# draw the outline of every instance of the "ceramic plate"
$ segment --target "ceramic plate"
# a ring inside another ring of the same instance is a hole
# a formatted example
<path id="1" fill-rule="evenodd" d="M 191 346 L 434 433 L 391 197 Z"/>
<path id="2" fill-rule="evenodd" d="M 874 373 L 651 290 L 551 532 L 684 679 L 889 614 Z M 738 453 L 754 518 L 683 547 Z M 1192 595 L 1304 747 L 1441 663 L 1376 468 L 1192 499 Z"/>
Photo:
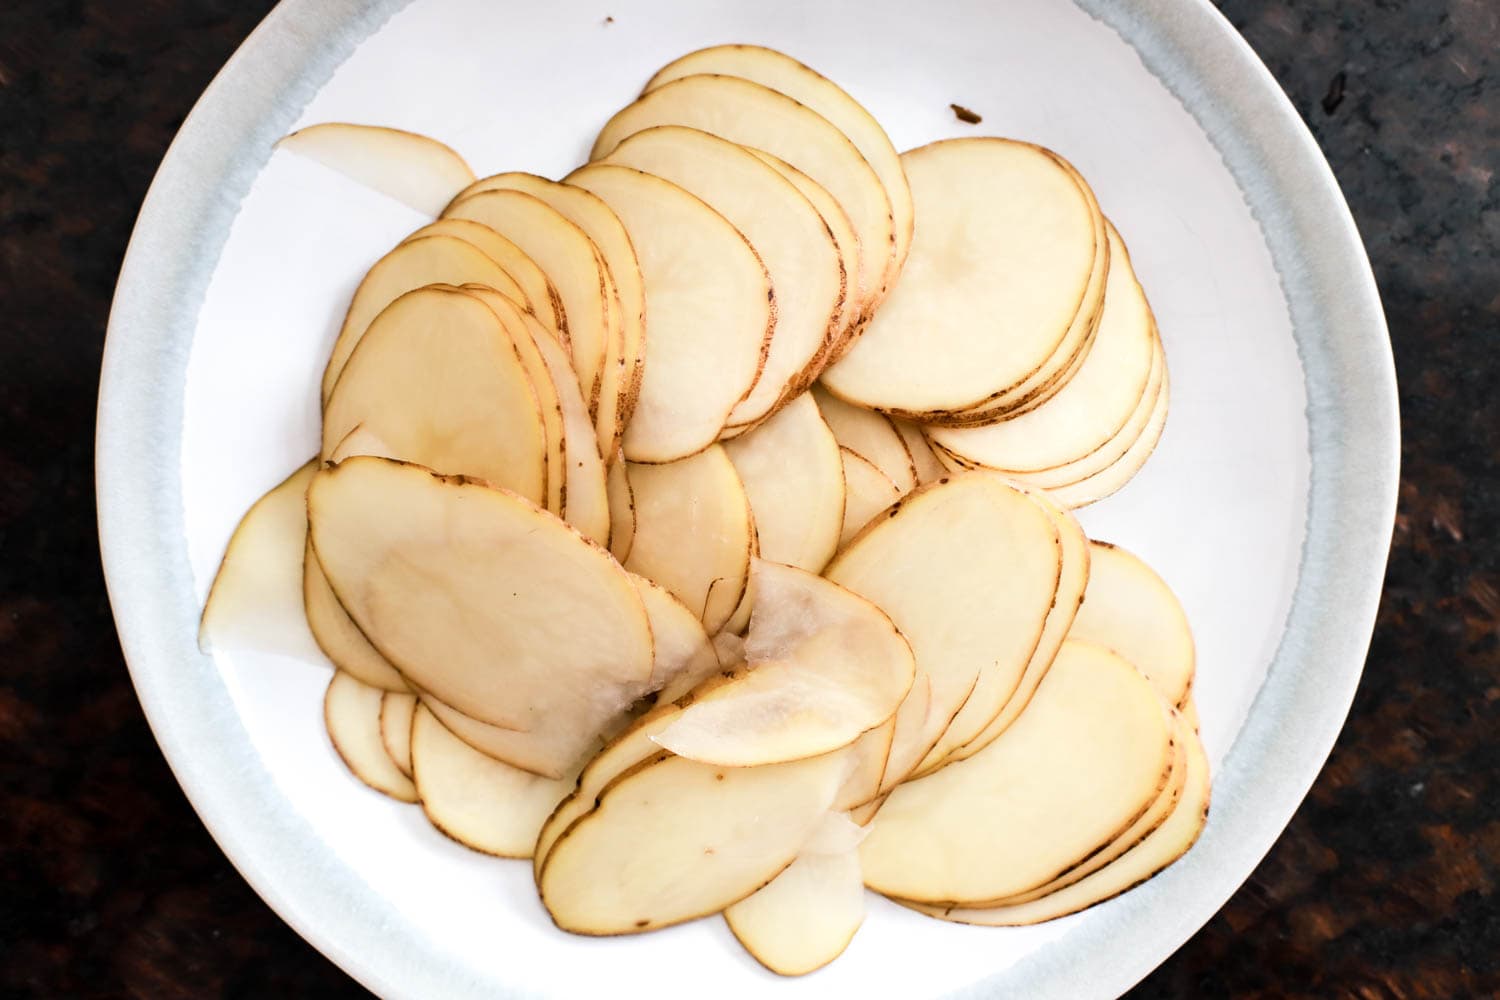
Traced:
<path id="1" fill-rule="evenodd" d="M 628 995 L 682 997 L 1004 994 L 1031 997 L 1107 996 L 1123 991 L 1171 953 L 1231 895 L 1278 835 L 1312 782 L 1344 719 L 1366 652 L 1391 531 L 1397 480 L 1398 427 L 1391 355 L 1369 264 L 1330 171 L 1289 103 L 1246 45 L 1207 3 L 1008 0 L 698 3 L 286 0 L 208 87 L 167 156 L 144 206 L 120 279 L 106 347 L 99 416 L 98 485 L 103 552 L 118 627 L 140 697 L 165 754 L 205 823 L 246 878 L 292 926 L 356 978 L 384 996 Z M 998 133 L 1058 149 L 1081 169 L 1127 240 L 1158 317 L 1172 372 L 1172 413 L 1156 456 L 1122 493 L 1082 513 L 1087 530 L 1141 552 L 1183 597 L 1199 643 L 1198 705 L 1216 774 L 1214 810 L 1204 837 L 1186 859 L 1140 889 L 1083 914 L 1025 930 L 978 929 L 935 922 L 872 897 L 867 922 L 843 958 L 809 978 L 779 981 L 747 957 L 716 918 L 637 938 L 594 941 L 556 932 L 534 897 L 528 864 L 483 858 L 441 837 L 416 810 L 371 793 L 343 770 L 320 725 L 327 668 L 316 656 L 202 655 L 194 642 L 198 613 L 229 533 L 251 501 L 317 450 L 317 381 L 348 295 L 369 263 L 422 220 L 411 211 L 271 146 L 295 127 L 327 120 L 381 123 L 432 134 L 460 150 L 480 174 L 514 168 L 557 177 L 582 160 L 597 129 L 664 61 L 708 43 L 759 42 L 788 51 L 840 82 L 874 113 L 902 149 L 947 136 Z M 954 101 L 984 116 L 977 127 L 955 119 Z"/>

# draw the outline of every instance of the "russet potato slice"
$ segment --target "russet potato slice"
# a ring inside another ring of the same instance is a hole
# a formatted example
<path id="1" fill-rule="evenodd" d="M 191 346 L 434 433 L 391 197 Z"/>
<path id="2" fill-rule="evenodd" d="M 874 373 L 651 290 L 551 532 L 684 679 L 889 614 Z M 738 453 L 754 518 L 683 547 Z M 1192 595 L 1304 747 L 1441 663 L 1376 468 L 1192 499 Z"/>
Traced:
<path id="1" fill-rule="evenodd" d="M 692 455 L 716 441 L 735 407 L 753 387 L 761 372 L 776 320 L 775 296 L 763 262 L 738 230 L 713 208 L 675 184 L 628 167 L 592 164 L 568 175 L 566 182 L 595 194 L 621 218 L 637 253 L 644 282 L 649 328 L 646 341 L 645 368 L 634 414 L 624 436 L 625 458 L 639 462 L 667 462 Z"/>
<path id="2" fill-rule="evenodd" d="M 709 634 L 717 633 L 738 607 L 748 579 L 753 542 L 753 519 L 743 485 L 722 446 L 714 445 L 690 457 L 662 465 L 631 464 L 629 475 L 636 505 L 636 531 L 626 568 L 658 583 L 699 616 Z"/>
<path id="3" fill-rule="evenodd" d="M 839 445 L 810 394 L 803 393 L 750 432 L 722 444 L 742 481 L 755 519 L 762 558 L 775 562 L 786 563 L 817 574 L 836 551 L 844 521 L 845 492 L 843 464 Z"/>
<path id="4" fill-rule="evenodd" d="M 384 691 L 364 684 L 347 673 L 338 670 L 333 676 L 324 697 L 324 721 L 333 746 L 350 771 L 366 785 L 388 796 L 404 802 L 417 802 L 415 787 L 409 778 L 401 772 L 388 753 L 382 740 L 380 717 Z"/>
<path id="5" fill-rule="evenodd" d="M 916 671 L 911 649 L 883 611 L 866 600 L 818 576 L 793 567 L 758 559 L 751 568 L 756 598 L 744 649 L 747 664 L 728 681 L 701 695 L 666 727 L 653 730 L 654 741 L 682 757 L 729 767 L 759 766 L 815 756 L 844 747 L 891 718 L 910 688 Z"/>
<path id="6" fill-rule="evenodd" d="M 661 928 L 720 911 L 763 886 L 793 862 L 810 833 L 818 825 L 848 771 L 848 756 L 836 753 L 786 763 L 744 768 L 720 767 L 669 755 L 649 760 L 616 778 L 598 797 L 598 806 L 575 822 L 552 846 L 540 868 L 538 883 L 541 899 L 559 928 L 586 935 L 630 934 Z"/>
<path id="7" fill-rule="evenodd" d="M 384 441 L 390 457 L 419 464 L 442 473 L 474 476 L 512 491 L 536 503 L 546 502 L 547 436 L 536 391 L 511 335 L 490 306 L 459 290 L 430 287 L 404 294 L 375 318 L 351 355 L 324 409 L 323 457 L 327 459 L 345 436 L 358 427 Z"/>
<path id="8" fill-rule="evenodd" d="M 913 647 L 918 675 L 931 678 L 931 701 L 921 718 L 910 702 L 897 711 L 892 761 L 920 761 L 937 742 L 983 676 L 993 673 L 1002 690 L 1013 689 L 1036 647 L 1057 590 L 1062 549 L 1053 519 L 1027 495 L 993 474 L 973 473 L 944 480 L 911 494 L 876 521 L 836 556 L 824 575 L 882 608 Z"/>
<path id="9" fill-rule="evenodd" d="M 408 778 L 412 778 L 411 749 L 412 720 L 418 701 L 414 694 L 386 691 L 382 699 L 379 714 L 379 726 L 382 743 L 395 766 Z"/>
<path id="10" fill-rule="evenodd" d="M 860 239 L 859 283 L 867 311 L 877 305 L 896 273 L 896 250 L 890 200 L 878 176 L 848 137 L 826 118 L 780 92 L 734 76 L 695 74 L 656 87 L 616 114 L 599 134 L 589 158 L 596 160 L 608 155 L 628 136 L 648 128 L 663 125 L 677 125 L 700 129 L 741 145 L 765 151 L 788 162 L 828 190 L 844 209 Z"/>
<path id="11" fill-rule="evenodd" d="M 1103 290 L 1102 273 L 1096 282 L 1103 219 L 1084 186 L 1053 154 L 1028 144 L 999 139 L 957 139 L 927 145 L 902 155 L 919 219 L 911 253 L 897 285 L 846 357 L 825 371 L 821 380 L 839 398 L 916 419 L 979 407 L 1014 396 L 1040 376 L 1045 383 L 1048 363 L 1065 364 L 1069 356 L 1053 361 L 1080 319 L 1089 325 Z"/>
<path id="12" fill-rule="evenodd" d="M 409 730 L 414 785 L 424 811 L 438 831 L 475 850 L 502 857 L 530 859 L 540 827 L 557 805 L 574 787 L 576 774 L 550 779 L 514 767 L 482 754 L 448 730 L 425 705 L 416 707 Z"/>
<path id="13" fill-rule="evenodd" d="M 977 755 L 895 788 L 877 815 L 860 851 L 866 884 L 884 895 L 927 903 L 960 903 L 995 899 L 1031 890 L 1059 876 L 1114 840 L 1150 808 L 1169 778 L 1173 719 L 1148 681 L 1129 664 L 1101 646 L 1066 642 L 1026 710 L 1009 729 Z"/>
<path id="14" fill-rule="evenodd" d="M 1110 543 L 1096 540 L 1091 542 L 1091 574 L 1082 607 L 1072 625 L 1069 638 L 1094 642 L 1115 651 L 1148 677 L 1168 704 L 1181 705 L 1187 700 L 1195 669 L 1195 646 L 1187 616 L 1175 594 L 1151 567 L 1133 553 Z"/>
<path id="15" fill-rule="evenodd" d="M 839 449 L 845 488 L 844 507 L 838 546 L 843 547 L 859 534 L 876 516 L 900 499 L 903 493 L 872 461 L 842 445 Z"/>
<path id="16" fill-rule="evenodd" d="M 339 600 L 365 635 L 416 686 L 478 721 L 546 735 L 549 760 L 519 765 L 556 777 L 572 768 L 610 720 L 644 692 L 652 669 L 652 638 L 646 613 L 634 585 L 609 554 L 554 516 L 510 492 L 388 460 L 358 456 L 317 474 L 307 496 L 312 544 Z"/>
<path id="17" fill-rule="evenodd" d="M 851 849 L 838 853 L 802 853 L 767 885 L 723 910 L 726 923 L 744 948 L 769 970 L 784 976 L 802 976 L 826 965 L 842 954 L 865 919 L 865 893 L 857 850 Z"/>
<path id="18" fill-rule="evenodd" d="M 736 44 L 714 46 L 689 53 L 659 70 L 643 89 L 646 93 L 674 79 L 696 74 L 720 74 L 747 79 L 789 96 L 830 121 L 848 137 L 877 174 L 891 202 L 897 270 L 907 257 L 913 233 L 914 212 L 911 192 L 897 152 L 879 122 L 840 86 L 786 54 L 761 46 Z"/>
<path id="19" fill-rule="evenodd" d="M 276 146 L 320 163 L 362 185 L 383 194 L 419 212 L 437 216 L 454 193 L 473 181 L 474 175 L 465 160 L 450 147 L 428 136 L 388 127 L 333 122 L 309 126 L 283 137 Z"/>
<path id="20" fill-rule="evenodd" d="M 829 393 L 821 386 L 814 386 L 812 393 L 824 418 L 839 443 L 874 464 L 895 486 L 903 496 L 917 486 L 917 473 L 913 457 L 901 435 L 890 418 L 880 413 L 850 404 Z"/>
<path id="21" fill-rule="evenodd" d="M 776 325 L 764 368 L 749 395 L 734 406 L 727 423 L 732 427 L 751 425 L 773 413 L 789 396 L 798 380 L 836 333 L 847 282 L 839 252 L 824 221 L 811 202 L 777 170 L 737 144 L 699 130 L 677 126 L 662 126 L 635 133 L 599 162 L 634 168 L 666 179 L 709 204 L 740 231 L 761 258 L 776 294 Z"/>
<path id="22" fill-rule="evenodd" d="M 457 238 L 474 245 L 502 267 L 523 293 L 519 296 L 510 296 L 523 310 L 534 314 L 553 336 L 565 340 L 563 316 L 558 293 L 540 267 L 515 243 L 481 223 L 459 218 L 439 218 L 417 230 L 402 242 L 407 242 L 430 235 L 445 235 Z"/>

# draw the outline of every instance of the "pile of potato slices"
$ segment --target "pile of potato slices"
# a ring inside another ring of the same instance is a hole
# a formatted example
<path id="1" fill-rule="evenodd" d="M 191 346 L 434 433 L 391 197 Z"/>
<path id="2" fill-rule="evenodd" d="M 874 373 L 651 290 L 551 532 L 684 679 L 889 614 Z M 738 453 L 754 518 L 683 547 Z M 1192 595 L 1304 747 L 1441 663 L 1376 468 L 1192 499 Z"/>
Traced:
<path id="1" fill-rule="evenodd" d="M 954 138 L 898 154 L 878 123 L 839 86 L 778 51 L 739 44 L 698 50 L 666 66 L 597 135 L 590 161 L 559 181 L 519 172 L 477 178 L 459 155 L 433 139 L 377 127 L 328 123 L 292 134 L 281 145 L 432 216 L 372 266 L 352 297 L 323 373 L 320 452 L 250 508 L 230 542 L 202 618 L 203 648 L 277 648 L 308 634 L 336 668 L 323 707 L 332 746 L 364 784 L 422 808 L 438 831 L 484 854 L 531 860 L 540 898 L 560 929 L 593 936 L 638 933 L 721 913 L 744 947 L 775 973 L 802 975 L 838 957 L 863 921 L 866 886 L 924 914 L 974 924 L 1021 926 L 1078 912 L 1153 876 L 1192 846 L 1207 816 L 1209 776 L 1192 699 L 1194 640 L 1179 602 L 1155 571 L 1123 548 L 1088 539 L 1070 511 L 1116 492 L 1143 466 L 1161 434 L 1169 399 L 1163 344 L 1124 242 L 1077 171 L 1055 152 L 1006 138 Z"/>

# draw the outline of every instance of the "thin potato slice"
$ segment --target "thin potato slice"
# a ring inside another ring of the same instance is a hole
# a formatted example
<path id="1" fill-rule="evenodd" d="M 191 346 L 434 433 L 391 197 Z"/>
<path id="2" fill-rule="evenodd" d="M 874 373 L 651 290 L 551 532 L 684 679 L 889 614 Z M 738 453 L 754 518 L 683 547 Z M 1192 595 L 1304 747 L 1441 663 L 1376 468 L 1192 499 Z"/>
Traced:
<path id="1" fill-rule="evenodd" d="M 675 184 L 630 168 L 595 164 L 578 169 L 565 180 L 598 196 L 623 220 L 638 255 L 644 281 L 650 327 L 647 338 L 645 369 L 634 415 L 623 439 L 626 458 L 639 462 L 668 462 L 697 453 L 717 439 L 731 412 L 758 379 L 775 321 L 775 297 L 764 265 L 742 235 L 716 211 Z"/>
<path id="2" fill-rule="evenodd" d="M 198 637 L 199 647 L 206 652 L 237 648 L 254 649 L 318 661 L 318 645 L 308 629 L 301 598 L 302 557 L 307 531 L 305 495 L 316 469 L 316 461 L 309 461 L 251 505 L 231 536 L 202 612 Z"/>
<path id="3" fill-rule="evenodd" d="M 747 667 L 711 692 L 702 695 L 668 725 L 652 732 L 654 741 L 682 757 L 728 767 L 759 766 L 820 755 L 849 745 L 865 732 L 889 720 L 911 687 L 915 668 L 910 647 L 881 609 L 839 586 L 801 569 L 756 559 L 751 572 L 757 597 L 745 645 Z"/>
<path id="4" fill-rule="evenodd" d="M 1201 723 L 1195 699 L 1190 689 L 1181 707 L 1180 711 L 1185 723 L 1196 733 L 1201 732 Z"/>
<path id="5" fill-rule="evenodd" d="M 409 730 L 414 784 L 425 814 L 439 832 L 479 852 L 510 858 L 531 858 L 540 828 L 557 804 L 574 789 L 576 776 L 571 774 L 558 778 L 544 778 L 485 756 L 449 731 L 426 706 L 417 707 Z"/>
<path id="6" fill-rule="evenodd" d="M 1099 302 L 1087 300 L 1102 238 L 1102 219 L 1085 188 L 1054 155 L 1026 143 L 987 138 L 942 141 L 902 154 L 919 217 L 918 234 L 899 283 L 847 356 L 824 372 L 823 382 L 841 398 L 913 418 L 981 407 L 1015 391 L 1050 363 L 1080 316 L 1089 321 Z"/>
<path id="7" fill-rule="evenodd" d="M 562 307 L 568 347 L 578 383 L 592 415 L 599 404 L 604 370 L 612 335 L 611 278 L 601 254 L 586 233 L 555 209 L 530 194 L 513 190 L 479 191 L 449 205 L 443 215 L 482 223 L 513 241 L 542 268 L 557 291 Z"/>
<path id="8" fill-rule="evenodd" d="M 852 849 L 836 854 L 801 854 L 771 882 L 724 910 L 725 922 L 745 949 L 769 970 L 784 976 L 801 976 L 827 965 L 843 953 L 864 920 L 865 895 L 858 853 Z"/>
<path id="9" fill-rule="evenodd" d="M 954 903 L 1001 898 L 1042 886 L 1112 841 L 1149 808 L 1167 780 L 1171 759 L 1171 718 L 1148 681 L 1125 661 L 1104 648 L 1082 643 L 1066 643 L 1026 711 L 1008 731 L 975 756 L 898 787 L 880 810 L 860 851 L 867 886 L 889 896 L 929 903 Z"/>
<path id="10" fill-rule="evenodd" d="M 818 573 L 837 550 L 844 519 L 845 493 L 843 463 L 839 445 L 812 396 L 804 393 L 750 432 L 723 445 L 744 486 L 755 519 L 762 558 Z"/>
<path id="11" fill-rule="evenodd" d="M 541 899 L 559 928 L 586 935 L 630 934 L 661 928 L 720 911 L 764 885 L 788 866 L 825 813 L 848 769 L 846 756 L 836 753 L 787 763 L 748 768 L 722 768 L 668 755 L 624 774 L 603 791 L 596 809 L 579 819 L 552 847 L 540 869 L 538 883 Z"/>
<path id="12" fill-rule="evenodd" d="M 882 414 L 850 404 L 829 393 L 821 386 L 814 386 L 812 392 L 822 415 L 840 444 L 875 464 L 903 495 L 916 488 L 918 478 L 914 460 L 903 438 L 890 418 Z"/>
<path id="13" fill-rule="evenodd" d="M 753 521 L 743 485 L 723 448 L 715 445 L 691 457 L 663 465 L 630 465 L 629 474 L 636 502 L 636 531 L 626 568 L 656 582 L 698 614 L 709 634 L 717 633 L 737 608 L 748 580 L 753 540 Z"/>
<path id="14" fill-rule="evenodd" d="M 948 472 L 935 453 L 926 435 L 920 426 L 905 420 L 895 419 L 892 422 L 911 456 L 918 486 L 924 486 L 944 477 Z"/>
<path id="15" fill-rule="evenodd" d="M 892 761 L 920 760 L 936 743 L 984 674 L 993 672 L 1004 690 L 1013 689 L 1035 649 L 1057 590 L 1061 558 L 1058 532 L 1051 518 L 1033 500 L 995 475 L 976 473 L 945 480 L 910 495 L 843 549 L 824 572 L 827 577 L 882 607 L 912 646 L 919 675 L 931 678 L 931 702 L 921 718 L 909 703 L 898 709 Z"/>
<path id="16" fill-rule="evenodd" d="M 1205 825 L 1211 796 L 1209 764 L 1200 741 L 1194 733 L 1188 740 L 1186 788 L 1169 817 L 1147 837 L 1109 865 L 1066 887 L 1030 902 L 987 908 L 937 908 L 908 904 L 928 914 L 957 922 L 988 926 L 1024 926 L 1062 917 L 1108 900 L 1155 876 L 1191 849 Z"/>
<path id="17" fill-rule="evenodd" d="M 902 493 L 888 477 L 868 459 L 846 447 L 839 448 L 845 489 L 845 497 L 838 547 L 843 547 L 859 534 L 878 514 L 887 509 L 901 498 Z"/>
<path id="18" fill-rule="evenodd" d="M 566 773 L 583 753 L 610 720 L 643 693 L 651 674 L 652 638 L 644 607 L 631 581 L 609 554 L 545 511 L 505 491 L 381 459 L 357 457 L 319 473 L 308 492 L 312 542 L 336 594 L 362 631 L 413 683 L 478 721 L 546 734 L 550 759 L 520 765 L 554 777 Z"/>
<path id="19" fill-rule="evenodd" d="M 382 742 L 380 721 L 381 705 L 385 692 L 362 683 L 346 673 L 339 671 L 333 675 L 324 697 L 324 720 L 332 744 L 352 774 L 369 787 L 399 801 L 416 802 L 416 791 L 410 779 L 398 769 Z"/>
<path id="20" fill-rule="evenodd" d="M 865 732 L 851 746 L 851 753 L 855 760 L 853 770 L 832 806 L 834 810 L 848 810 L 862 806 L 878 796 L 881 782 L 889 757 L 895 731 L 894 716 L 883 724 Z M 914 688 L 930 689 L 930 682 L 924 678 L 921 684 L 914 684 Z M 908 692 L 907 698 L 924 697 Z"/>
<path id="21" fill-rule="evenodd" d="M 471 475 L 540 503 L 546 502 L 547 435 L 536 390 L 511 334 L 488 305 L 459 290 L 428 287 L 403 295 L 375 318 L 351 355 L 325 407 L 323 430 L 324 459 L 356 426 L 384 441 L 391 458 L 413 462 L 442 473 Z"/>
<path id="22" fill-rule="evenodd" d="M 591 160 L 606 156 L 628 136 L 658 125 L 679 125 L 699 129 L 739 144 L 771 153 L 796 167 L 830 192 L 845 210 L 860 239 L 859 283 L 867 311 L 879 302 L 896 273 L 896 254 L 890 200 L 877 174 L 848 138 L 823 116 L 775 90 L 737 77 L 699 74 L 664 83 L 618 113 L 605 126 L 594 144 Z"/>
<path id="23" fill-rule="evenodd" d="M 527 325 L 533 341 L 550 373 L 562 407 L 566 465 L 561 499 L 564 519 L 587 538 L 602 545 L 609 540 L 611 528 L 607 473 L 588 410 L 567 355 L 561 344 L 550 339 L 537 322 L 531 320 Z"/>
<path id="24" fill-rule="evenodd" d="M 565 339 L 565 325 L 558 293 L 538 264 L 515 243 L 487 226 L 471 220 L 456 218 L 439 218 L 413 233 L 403 243 L 429 235 L 447 235 L 469 242 L 495 261 L 516 283 L 523 295 L 513 300 L 524 309 L 534 314 L 554 338 Z M 504 290 L 494 289 L 503 294 Z"/>
<path id="25" fill-rule="evenodd" d="M 1075 510 L 1106 498 L 1125 486 L 1144 466 L 1159 442 L 1167 419 L 1170 402 L 1170 379 L 1164 368 L 1159 392 L 1145 428 L 1121 458 L 1107 468 L 1085 479 L 1052 490 L 1053 496 L 1061 503 Z"/>
<path id="26" fill-rule="evenodd" d="M 373 320 L 395 301 L 410 292 L 431 284 L 461 285 L 470 283 L 488 286 L 504 293 L 509 289 L 519 294 L 519 288 L 500 265 L 471 243 L 452 236 L 434 235 L 411 239 L 398 245 L 374 264 L 356 289 L 333 347 L 321 382 L 321 401 L 326 405 L 349 357 Z"/>
<path id="27" fill-rule="evenodd" d="M 633 492 L 630 485 L 627 462 L 618 454 L 607 470 L 606 487 L 610 524 L 609 546 L 612 554 L 623 564 L 628 558 L 634 540 L 635 522 L 635 508 Z"/>
<path id="28" fill-rule="evenodd" d="M 414 694 L 386 691 L 382 699 L 379 714 L 379 726 L 382 743 L 394 764 L 407 778 L 412 778 L 411 747 L 412 719 L 418 701 Z"/>
<path id="29" fill-rule="evenodd" d="M 644 577 L 631 573 L 631 580 L 640 595 L 652 629 L 654 648 L 653 668 L 649 688 L 656 694 L 657 702 L 663 704 L 676 701 L 718 670 L 719 663 L 713 644 L 697 616 L 663 587 Z"/>
<path id="30" fill-rule="evenodd" d="M 437 216 L 454 193 L 472 181 L 475 176 L 463 158 L 450 147 L 428 136 L 388 127 L 334 122 L 309 126 L 283 137 L 276 146 L 315 161 L 368 188 L 375 190 L 421 213 Z"/>
<path id="31" fill-rule="evenodd" d="M 899 157 L 887 134 L 873 116 L 841 87 L 809 67 L 780 52 L 755 45 L 721 45 L 702 49 L 677 59 L 657 72 L 644 88 L 646 93 L 672 80 L 695 74 L 715 73 L 747 79 L 783 93 L 828 119 L 850 139 L 878 176 L 891 202 L 897 271 L 908 255 L 913 233 L 914 211 L 911 192 Z"/>
<path id="32" fill-rule="evenodd" d="M 776 326 L 763 371 L 748 395 L 729 414 L 730 427 L 754 425 L 783 404 L 806 369 L 837 333 L 847 281 L 840 254 L 824 221 L 810 201 L 779 172 L 739 145 L 702 131 L 678 126 L 659 126 L 631 135 L 601 162 L 638 169 L 670 181 L 709 204 L 741 232 L 761 258 L 776 294 Z"/>
<path id="33" fill-rule="evenodd" d="M 309 540 L 304 550 L 302 594 L 307 624 L 321 650 L 336 667 L 365 684 L 394 692 L 406 692 L 411 689 L 402 676 L 368 640 L 351 618 L 330 586 Z"/>
<path id="34" fill-rule="evenodd" d="M 1180 706 L 1187 699 L 1195 668 L 1195 647 L 1187 616 L 1175 594 L 1151 567 L 1137 556 L 1109 542 L 1091 541 L 1092 568 L 1085 597 L 1068 637 L 1094 642 L 1118 653 L 1148 677 L 1167 703 Z"/>

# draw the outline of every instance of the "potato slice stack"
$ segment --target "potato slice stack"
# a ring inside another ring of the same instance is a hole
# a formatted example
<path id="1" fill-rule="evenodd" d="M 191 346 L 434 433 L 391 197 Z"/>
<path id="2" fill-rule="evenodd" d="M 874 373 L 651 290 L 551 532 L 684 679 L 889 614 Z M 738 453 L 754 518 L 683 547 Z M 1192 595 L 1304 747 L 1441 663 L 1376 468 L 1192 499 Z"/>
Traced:
<path id="1" fill-rule="evenodd" d="M 864 885 L 940 918 L 1000 926 L 1051 919 L 1099 902 L 1152 875 L 1192 845 L 1207 809 L 1208 777 L 1191 698 L 1195 654 L 1187 621 L 1170 589 L 1136 556 L 1087 538 L 1069 510 L 1113 493 L 1140 468 L 1160 437 L 1169 391 L 1161 338 L 1123 242 L 1078 171 L 1054 152 L 1003 138 L 943 141 L 898 155 L 878 123 L 840 87 L 788 56 L 755 46 L 714 46 L 668 64 L 598 133 L 589 162 L 557 181 L 515 171 L 478 178 L 442 143 L 391 129 L 331 124 L 294 133 L 282 145 L 434 216 L 373 265 L 353 295 L 323 376 L 320 453 L 251 508 L 232 538 L 202 618 L 201 645 L 324 653 L 336 668 L 324 701 L 332 746 L 370 788 L 422 808 L 437 830 L 483 853 L 531 860 L 540 897 L 559 928 L 590 935 L 636 933 L 720 913 L 743 945 L 774 972 L 803 975 L 838 957 L 863 921 Z"/>

